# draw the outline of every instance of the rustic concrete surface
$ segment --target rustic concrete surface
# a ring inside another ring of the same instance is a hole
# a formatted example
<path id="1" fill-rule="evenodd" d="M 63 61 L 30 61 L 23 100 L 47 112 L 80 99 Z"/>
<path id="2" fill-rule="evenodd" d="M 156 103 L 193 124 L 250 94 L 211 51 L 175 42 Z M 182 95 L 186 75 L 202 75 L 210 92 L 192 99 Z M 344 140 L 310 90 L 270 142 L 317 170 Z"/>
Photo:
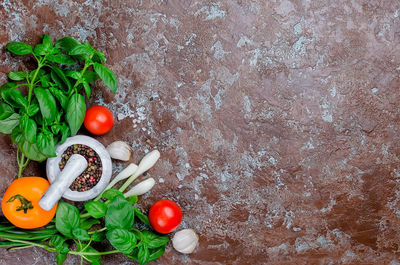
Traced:
<path id="1" fill-rule="evenodd" d="M 104 104 L 114 112 L 117 122 L 111 133 L 97 139 L 105 143 L 123 139 L 135 149 L 132 161 L 138 162 L 150 146 L 146 140 L 162 152 L 161 160 L 148 174 L 159 182 L 149 195 L 143 196 L 140 202 L 145 210 L 156 200 L 166 197 L 179 202 L 184 212 L 182 227 L 194 228 L 200 234 L 200 246 L 193 255 L 180 255 L 169 246 L 167 252 L 156 264 L 399 264 L 400 226 L 400 118 L 399 114 L 400 90 L 400 2 L 396 0 L 374 1 L 367 0 L 329 1 L 321 0 L 177 1 L 60 1 L 17 1 L 3 0 L 0 4 L 0 82 L 6 81 L 6 72 L 21 69 L 23 59 L 11 55 L 3 49 L 8 41 L 26 41 L 35 45 L 42 33 L 49 33 L 54 39 L 68 35 L 90 43 L 107 54 L 107 63 L 119 77 L 120 88 L 114 97 L 100 83 L 91 104 Z M 0 136 L 0 195 L 16 175 L 15 149 L 7 136 Z M 0 264 L 54 264 L 54 256 L 37 249 L 9 253 L 0 250 Z M 130 264 L 126 259 L 115 256 L 105 258 L 104 264 Z M 25 174 L 43 174 L 43 167 L 33 163 Z M 77 260 L 70 259 L 67 264 L 76 264 Z M 126 165 L 116 163 L 116 170 Z"/>

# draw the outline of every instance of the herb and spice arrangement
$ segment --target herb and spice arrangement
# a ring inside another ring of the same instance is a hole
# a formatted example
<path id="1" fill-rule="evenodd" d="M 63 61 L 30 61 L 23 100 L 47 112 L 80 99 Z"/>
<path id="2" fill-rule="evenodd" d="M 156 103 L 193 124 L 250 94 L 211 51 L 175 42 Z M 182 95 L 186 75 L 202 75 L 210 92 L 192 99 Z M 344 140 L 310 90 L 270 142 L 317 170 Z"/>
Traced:
<path id="1" fill-rule="evenodd" d="M 10 42 L 5 48 L 13 54 L 29 56 L 35 60 L 36 68 L 31 71 L 10 72 L 8 76 L 10 81 L 0 86 L 0 133 L 9 134 L 13 143 L 17 145 L 17 160 L 18 168 L 17 179 L 11 183 L 3 196 L 1 206 L 4 217 L 0 217 L 0 247 L 6 247 L 11 251 L 33 247 L 39 247 L 55 253 L 57 264 L 63 264 L 69 255 L 80 256 L 81 264 L 85 261 L 99 265 L 104 255 L 119 253 L 143 265 L 162 256 L 170 239 L 168 235 L 179 227 L 182 219 L 182 212 L 178 204 L 170 200 L 162 200 L 155 202 L 149 210 L 149 217 L 140 211 L 137 205 L 139 196 L 150 191 L 156 183 L 153 178 L 147 178 L 126 191 L 137 178 L 154 166 L 161 154 L 156 150 L 147 153 L 138 165 L 131 163 L 112 180 L 104 190 L 99 190 L 95 199 L 79 204 L 73 204 L 60 200 L 51 210 L 47 211 L 40 207 L 39 202 L 51 187 L 48 181 L 41 177 L 21 177 L 30 160 L 41 162 L 52 157 L 61 157 L 57 165 L 61 171 L 65 168 L 70 157 L 79 155 L 86 159 L 87 167 L 72 183 L 69 187 L 71 191 L 82 192 L 90 190 L 100 181 L 104 182 L 102 161 L 96 151 L 84 143 L 71 145 L 62 152 L 56 154 L 56 146 L 65 142 L 68 137 L 76 135 L 83 124 L 91 134 L 102 135 L 110 131 L 114 124 L 113 114 L 104 106 L 93 106 L 86 108 L 85 97 L 90 99 L 93 83 L 100 78 L 115 94 L 118 86 L 116 75 L 105 65 L 106 59 L 103 53 L 93 48 L 90 43 L 82 43 L 70 37 L 64 37 L 53 43 L 49 35 L 43 34 L 41 42 L 33 47 L 23 42 Z M 172 245 L 178 252 L 188 254 L 193 252 L 198 244 L 198 235 L 191 229 L 185 229 L 178 232 L 173 236 Z M 113 160 L 129 161 L 131 157 L 130 145 L 122 141 L 116 141 L 107 147 L 106 151 Z M 96 250 L 96 243 L 107 240 L 109 249 L 102 251 Z M 115 185 L 124 180 L 123 185 L 116 190 Z"/>
<path id="2" fill-rule="evenodd" d="M 115 93 L 117 89 L 117 79 L 114 73 L 104 65 L 106 59 L 103 53 L 95 49 L 88 43 L 81 43 L 70 37 L 61 38 L 53 45 L 50 36 L 43 34 L 41 43 L 33 47 L 23 42 L 13 42 L 6 45 L 7 50 L 17 55 L 28 55 L 35 59 L 37 68 L 31 71 L 10 72 L 8 76 L 11 81 L 2 85 L 0 89 L 1 100 L 0 107 L 0 133 L 11 135 L 12 142 L 17 144 L 18 178 L 19 178 L 31 159 L 40 162 L 49 157 L 55 157 L 55 145 L 64 142 L 67 137 L 75 135 L 84 121 L 86 111 L 85 94 L 88 99 L 92 93 L 90 84 L 99 78 Z M 27 96 L 22 96 L 21 89 L 27 90 Z"/>

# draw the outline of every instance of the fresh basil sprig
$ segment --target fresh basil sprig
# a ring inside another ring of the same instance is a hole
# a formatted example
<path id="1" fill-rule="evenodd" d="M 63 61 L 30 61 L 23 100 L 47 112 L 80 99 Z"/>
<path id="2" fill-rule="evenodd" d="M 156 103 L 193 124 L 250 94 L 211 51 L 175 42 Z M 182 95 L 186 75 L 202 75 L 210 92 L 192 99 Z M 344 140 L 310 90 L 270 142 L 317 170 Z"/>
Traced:
<path id="1" fill-rule="evenodd" d="M 11 134 L 12 141 L 18 145 L 17 154 L 17 160 L 19 168 L 18 176 L 19 178 L 30 160 L 42 161 L 49 157 L 55 156 L 55 145 L 64 142 L 66 138 L 77 133 L 81 126 L 85 117 L 86 107 L 84 95 L 88 98 L 92 95 L 91 84 L 99 78 L 115 93 L 118 85 L 117 79 L 114 73 L 104 65 L 106 59 L 103 53 L 95 49 L 88 43 L 82 43 L 70 37 L 65 37 L 57 40 L 53 46 L 50 36 L 45 34 L 41 36 L 43 42 L 33 47 L 23 42 L 12 42 L 6 45 L 7 50 L 17 55 L 31 55 L 37 63 L 37 68 L 31 71 L 10 72 L 8 76 L 11 81 L 0 86 L 0 133 Z M 23 97 L 22 89 L 27 90 L 27 95 Z"/>
<path id="2" fill-rule="evenodd" d="M 129 200 L 123 197 L 122 193 L 116 190 L 111 189 L 105 194 L 106 202 L 90 201 L 85 203 L 85 209 L 89 214 L 80 214 L 78 208 L 66 202 L 59 202 L 56 214 L 55 225 L 50 225 L 44 229 L 37 231 L 20 230 L 8 223 L 0 223 L 0 239 L 5 240 L 0 242 L 0 247 L 8 247 L 12 249 L 24 248 L 31 246 L 37 246 L 56 253 L 57 264 L 63 264 L 67 257 L 67 254 L 80 256 L 82 261 L 85 260 L 93 264 L 100 264 L 103 255 L 120 253 L 136 261 L 140 264 L 145 264 L 155 260 L 162 256 L 165 251 L 166 244 L 169 242 L 169 237 L 160 235 L 151 231 L 147 217 L 134 206 L 138 200 L 136 196 Z M 93 242 L 98 242 L 107 240 L 114 249 L 105 252 L 101 252 L 95 249 L 92 245 Z M 139 225 L 135 225 L 135 217 L 136 217 L 143 223 Z M 148 228 L 139 230 L 138 227 L 142 228 L 147 226 Z M 75 249 L 70 245 L 75 243 Z"/>

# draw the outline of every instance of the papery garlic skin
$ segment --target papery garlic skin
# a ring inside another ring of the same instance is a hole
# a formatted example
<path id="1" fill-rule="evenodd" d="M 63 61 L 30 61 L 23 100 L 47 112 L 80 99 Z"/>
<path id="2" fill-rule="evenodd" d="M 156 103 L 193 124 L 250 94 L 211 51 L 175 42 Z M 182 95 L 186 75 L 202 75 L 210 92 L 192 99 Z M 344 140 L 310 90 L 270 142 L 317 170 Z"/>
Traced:
<path id="1" fill-rule="evenodd" d="M 197 247 L 199 238 L 195 231 L 192 229 L 183 229 L 183 230 L 176 232 L 173 238 L 172 237 L 172 242 L 174 249 L 181 253 L 188 254 L 192 253 L 195 249 Z"/>
<path id="2" fill-rule="evenodd" d="M 130 159 L 131 155 L 131 150 L 130 146 L 126 143 L 122 141 L 116 141 L 107 146 L 106 150 L 107 150 L 111 158 L 123 161 L 127 161 Z"/>
<path id="3" fill-rule="evenodd" d="M 126 197 L 130 197 L 135 195 L 137 196 L 142 195 L 151 190 L 155 184 L 155 180 L 153 178 L 149 178 L 141 182 L 136 185 L 130 190 L 123 195 Z"/>

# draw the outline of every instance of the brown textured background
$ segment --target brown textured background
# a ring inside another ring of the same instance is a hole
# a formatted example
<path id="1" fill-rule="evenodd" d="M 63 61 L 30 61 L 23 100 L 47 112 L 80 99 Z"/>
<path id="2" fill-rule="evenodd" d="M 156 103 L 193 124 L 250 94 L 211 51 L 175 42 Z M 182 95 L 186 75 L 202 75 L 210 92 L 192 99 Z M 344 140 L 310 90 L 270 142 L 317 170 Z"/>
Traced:
<path id="1" fill-rule="evenodd" d="M 184 212 L 182 228 L 193 228 L 200 234 L 200 246 L 193 255 L 180 255 L 169 246 L 167 252 L 156 264 L 385 264 L 398 265 L 400 240 L 400 117 L 399 113 L 400 91 L 400 2 L 396 0 L 348 0 L 328 1 L 324 0 L 172 1 L 95 1 L 63 1 L 59 0 L 21 1 L 2 0 L 0 4 L 0 83 L 6 82 L 6 73 L 29 67 L 28 60 L 3 51 L 9 41 L 23 41 L 36 45 L 42 33 L 50 34 L 54 40 L 68 35 L 89 43 L 107 54 L 107 64 L 119 77 L 119 91 L 113 96 L 100 82 L 90 104 L 104 104 L 114 112 L 117 122 L 112 132 L 98 139 L 105 144 L 123 139 L 135 149 L 132 161 L 137 162 L 149 148 L 146 139 L 162 153 L 161 159 L 149 173 L 158 183 L 150 194 L 143 196 L 139 203 L 147 210 L 155 200 L 166 198 L 178 201 Z M 15 149 L 7 136 L 0 136 L 0 196 L 16 174 Z M 14 252 L 0 251 L 0 264 L 54 264 L 54 255 L 37 249 Z M 120 256 L 108 256 L 103 264 L 132 264 Z M 43 174 L 43 166 L 32 163 L 25 174 Z M 77 259 L 70 259 L 66 264 L 77 264 Z M 115 163 L 116 171 L 126 164 Z"/>

